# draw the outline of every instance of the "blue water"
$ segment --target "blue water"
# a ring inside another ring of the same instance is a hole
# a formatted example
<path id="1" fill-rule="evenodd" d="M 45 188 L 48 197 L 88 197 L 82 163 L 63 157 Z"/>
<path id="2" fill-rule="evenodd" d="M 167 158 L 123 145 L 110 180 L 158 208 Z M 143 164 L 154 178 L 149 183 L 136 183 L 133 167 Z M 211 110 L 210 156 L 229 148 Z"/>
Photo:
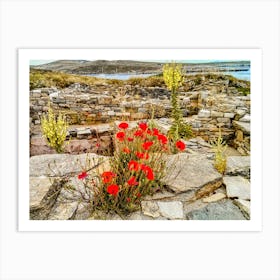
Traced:
<path id="1" fill-rule="evenodd" d="M 225 74 L 230 75 L 238 79 L 250 81 L 250 70 L 246 71 L 242 71 L 230 72 L 222 72 Z"/>
<path id="2" fill-rule="evenodd" d="M 155 75 L 156 74 L 128 74 L 120 73 L 117 73 L 113 74 L 89 74 L 86 76 L 92 76 L 100 78 L 109 79 L 126 80 L 130 79 L 131 78 L 144 78 Z"/>
<path id="3" fill-rule="evenodd" d="M 122 73 L 108 74 L 102 73 L 104 74 L 89 74 L 86 76 L 92 76 L 105 79 L 109 79 L 126 80 L 136 77 L 137 78 L 144 78 L 155 75 L 156 74 L 128 74 Z M 223 74 L 230 75 L 238 79 L 250 81 L 250 69 L 242 71 L 237 71 L 223 72 L 219 72 L 219 74 Z M 203 74 L 203 72 L 200 72 L 199 74 Z M 189 73 L 192 74 L 196 74 L 198 73 Z M 204 72 L 205 73 L 211 73 L 209 72 Z"/>

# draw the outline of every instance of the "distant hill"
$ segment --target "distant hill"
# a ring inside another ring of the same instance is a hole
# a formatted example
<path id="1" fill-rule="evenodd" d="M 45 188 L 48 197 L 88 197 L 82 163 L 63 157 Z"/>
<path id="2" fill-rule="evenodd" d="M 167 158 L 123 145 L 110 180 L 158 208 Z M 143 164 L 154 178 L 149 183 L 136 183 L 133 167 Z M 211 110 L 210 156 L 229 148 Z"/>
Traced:
<path id="1" fill-rule="evenodd" d="M 115 60 L 111 61 L 107 60 L 98 60 L 94 61 L 80 60 L 56 60 L 58 61 L 51 62 L 43 65 L 31 66 L 31 68 L 35 69 L 56 71 L 74 74 L 80 74 L 117 73 L 137 72 L 138 73 L 149 73 L 160 72 L 164 63 L 150 62 L 135 61 L 125 60 Z"/>
<path id="2" fill-rule="evenodd" d="M 153 73 L 157 74 L 162 72 L 162 68 L 165 63 L 163 62 L 147 62 L 143 61 L 121 60 L 98 60 L 94 61 L 82 60 L 58 60 L 52 62 L 40 65 L 35 66 L 31 66 L 32 69 L 54 71 L 80 75 L 87 74 L 97 74 L 104 73 L 108 74 L 119 73 L 135 73 L 139 74 L 146 73 Z M 250 69 L 250 61 L 229 61 L 227 62 L 218 62 L 196 63 L 183 63 L 185 72 L 219 72 L 242 71 L 246 71 Z"/>

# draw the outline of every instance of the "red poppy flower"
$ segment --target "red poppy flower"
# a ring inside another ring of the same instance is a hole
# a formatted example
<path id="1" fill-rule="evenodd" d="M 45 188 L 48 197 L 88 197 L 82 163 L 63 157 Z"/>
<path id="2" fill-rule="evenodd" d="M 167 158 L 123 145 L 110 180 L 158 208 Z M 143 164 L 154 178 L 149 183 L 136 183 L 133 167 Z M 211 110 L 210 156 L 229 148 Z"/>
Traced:
<path id="1" fill-rule="evenodd" d="M 159 130 L 155 128 L 153 128 L 153 134 L 154 136 L 158 136 L 159 134 Z"/>
<path id="2" fill-rule="evenodd" d="M 141 169 L 145 174 L 147 179 L 150 180 L 154 180 L 154 174 L 152 168 L 144 164 L 142 164 Z"/>
<path id="3" fill-rule="evenodd" d="M 146 175 L 148 180 L 154 180 L 154 174 L 152 169 L 149 169 L 147 173 L 147 175 Z"/>
<path id="4" fill-rule="evenodd" d="M 134 136 L 138 137 L 142 137 L 143 135 L 143 131 L 141 130 L 137 130 L 134 132 Z"/>
<path id="5" fill-rule="evenodd" d="M 78 179 L 82 180 L 86 178 L 88 176 L 87 172 L 82 172 L 78 175 Z"/>
<path id="6" fill-rule="evenodd" d="M 130 143 L 131 142 L 134 140 L 132 137 L 128 137 L 127 139 Z"/>
<path id="7" fill-rule="evenodd" d="M 145 150 L 149 150 L 152 145 L 153 145 L 153 141 L 146 141 L 148 142 L 144 142 L 142 145 L 143 149 Z"/>
<path id="8" fill-rule="evenodd" d="M 128 147 L 124 147 L 123 150 L 123 152 L 129 154 L 130 153 L 130 149 Z"/>
<path id="9" fill-rule="evenodd" d="M 140 192 L 139 194 L 138 192 L 137 197 L 140 198 L 141 196 Z"/>
<path id="10" fill-rule="evenodd" d="M 115 184 L 111 185 L 110 184 L 107 188 L 107 192 L 112 195 L 116 196 L 118 194 L 119 190 L 119 186 Z"/>
<path id="11" fill-rule="evenodd" d="M 98 148 L 102 145 L 100 143 L 96 143 L 96 147 Z"/>
<path id="12" fill-rule="evenodd" d="M 168 140 L 168 139 L 165 135 L 161 134 L 158 134 L 157 137 L 159 141 L 163 144 L 167 144 Z"/>
<path id="13" fill-rule="evenodd" d="M 185 143 L 179 140 L 179 141 L 176 142 L 176 146 L 179 150 L 183 151 L 184 150 L 186 146 Z"/>
<path id="14" fill-rule="evenodd" d="M 148 127 L 148 125 L 147 124 L 143 122 L 144 123 L 140 123 L 139 126 L 139 128 L 144 131 L 146 131 Z"/>
<path id="15" fill-rule="evenodd" d="M 147 153 L 135 152 L 136 156 L 140 159 L 146 159 L 146 161 L 149 157 L 149 154 Z"/>
<path id="16" fill-rule="evenodd" d="M 126 182 L 131 186 L 135 186 L 139 184 L 136 180 L 137 179 L 133 176 Z"/>
<path id="17" fill-rule="evenodd" d="M 150 129 L 146 129 L 148 130 L 146 131 L 148 135 L 152 135 L 153 133 Z"/>
<path id="18" fill-rule="evenodd" d="M 110 171 L 106 171 L 102 173 L 101 178 L 102 176 L 102 181 L 105 183 L 110 183 L 115 176 L 116 178 L 116 174 Z"/>
<path id="19" fill-rule="evenodd" d="M 127 202 L 130 202 L 131 200 L 132 199 L 128 197 L 127 200 Z"/>
<path id="20" fill-rule="evenodd" d="M 128 126 L 128 123 L 124 122 L 121 123 L 117 126 L 121 129 L 125 129 L 124 130 L 128 128 L 129 124 Z"/>
<path id="21" fill-rule="evenodd" d="M 128 168 L 129 170 L 138 171 L 140 167 L 139 163 L 133 160 L 130 160 L 129 164 L 128 162 Z"/>
<path id="22" fill-rule="evenodd" d="M 119 141 L 124 141 L 125 139 L 125 133 L 121 131 L 117 133 L 116 136 Z"/>

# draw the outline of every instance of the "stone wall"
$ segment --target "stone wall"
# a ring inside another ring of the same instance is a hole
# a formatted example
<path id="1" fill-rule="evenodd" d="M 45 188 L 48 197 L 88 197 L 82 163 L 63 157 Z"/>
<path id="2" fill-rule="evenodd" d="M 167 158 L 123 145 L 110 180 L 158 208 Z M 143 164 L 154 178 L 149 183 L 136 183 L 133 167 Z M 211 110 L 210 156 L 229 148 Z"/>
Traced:
<path id="1" fill-rule="evenodd" d="M 53 88 L 38 89 L 30 91 L 30 122 L 31 126 L 40 124 L 40 116 L 47 111 L 49 102 L 54 110 L 63 112 L 71 125 L 90 125 L 102 123 L 110 123 L 116 120 L 140 120 L 150 118 L 154 115 L 154 118 L 169 118 L 171 112 L 170 93 L 165 87 L 146 87 L 127 85 L 121 86 L 112 84 L 100 83 L 93 87 L 83 86 L 79 84 L 75 84 L 68 88 L 60 90 Z M 246 155 L 250 154 L 250 95 L 243 95 L 243 91 L 239 91 L 245 85 L 239 84 L 232 85 L 229 80 L 210 80 L 204 81 L 202 77 L 202 81 L 198 85 L 193 81 L 188 82 L 184 86 L 178 93 L 181 108 L 183 115 L 192 126 L 195 136 L 200 136 L 207 141 L 217 137 L 221 128 L 222 135 L 225 140 L 239 150 L 240 153 Z"/>

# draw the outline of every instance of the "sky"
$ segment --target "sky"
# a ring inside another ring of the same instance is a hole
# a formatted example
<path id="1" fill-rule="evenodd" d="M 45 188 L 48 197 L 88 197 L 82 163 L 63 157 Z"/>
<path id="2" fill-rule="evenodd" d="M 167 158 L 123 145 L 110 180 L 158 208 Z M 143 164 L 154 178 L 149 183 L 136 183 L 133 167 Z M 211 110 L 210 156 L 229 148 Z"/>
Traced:
<path id="1" fill-rule="evenodd" d="M 234 60 L 181 60 L 178 62 L 185 63 L 204 63 L 215 62 L 219 62 L 232 61 Z M 30 65 L 39 65 L 49 63 L 54 61 L 56 60 L 30 60 Z M 151 62 L 168 62 L 170 61 L 160 60 L 148 60 Z"/>
<path id="2" fill-rule="evenodd" d="M 45 64 L 56 60 L 30 60 L 30 65 L 38 65 Z"/>

